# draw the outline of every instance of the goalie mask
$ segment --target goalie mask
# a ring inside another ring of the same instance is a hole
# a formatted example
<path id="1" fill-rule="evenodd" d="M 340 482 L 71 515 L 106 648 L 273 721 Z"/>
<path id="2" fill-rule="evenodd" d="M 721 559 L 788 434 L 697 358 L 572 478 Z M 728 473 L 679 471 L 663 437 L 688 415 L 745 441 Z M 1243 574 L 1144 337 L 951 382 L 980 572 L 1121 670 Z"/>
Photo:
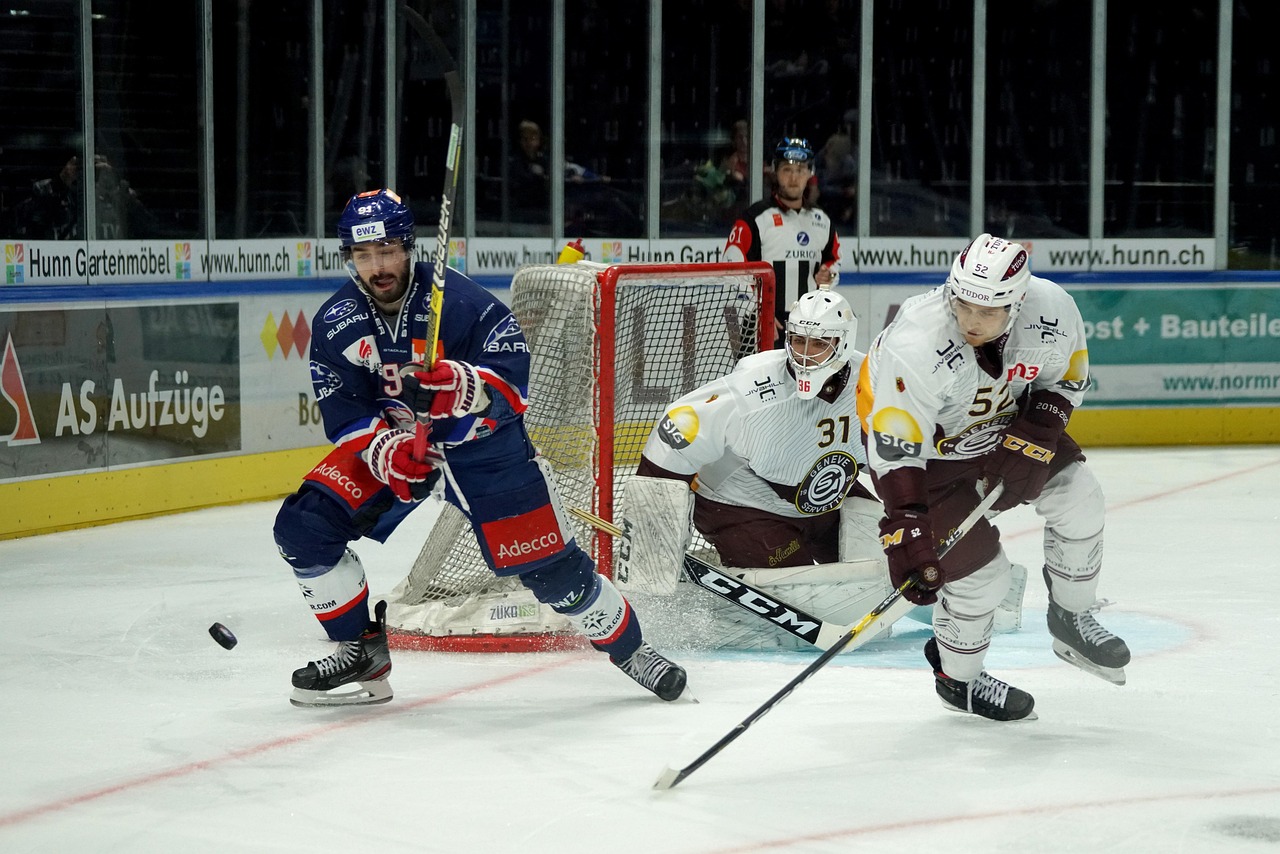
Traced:
<path id="1" fill-rule="evenodd" d="M 982 308 L 1007 307 L 1008 321 L 1000 335 L 1011 328 L 1024 300 L 1030 276 L 1028 253 L 1022 245 L 984 233 L 971 242 L 955 259 L 947 283 L 950 299 L 957 300 Z"/>
<path id="2" fill-rule="evenodd" d="M 796 378 L 799 397 L 809 399 L 818 395 L 825 383 L 846 365 L 857 330 L 857 319 L 847 301 L 836 292 L 819 290 L 804 294 L 790 309 L 786 326 L 786 347 L 789 363 Z"/>

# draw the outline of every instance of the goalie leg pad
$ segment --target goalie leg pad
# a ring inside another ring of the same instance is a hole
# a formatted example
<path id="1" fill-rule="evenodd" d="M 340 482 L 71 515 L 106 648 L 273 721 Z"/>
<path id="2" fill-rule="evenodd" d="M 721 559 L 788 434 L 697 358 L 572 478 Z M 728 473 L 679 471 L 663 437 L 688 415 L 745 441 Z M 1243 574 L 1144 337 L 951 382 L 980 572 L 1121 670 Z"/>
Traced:
<path id="1" fill-rule="evenodd" d="M 841 504 L 840 511 L 839 555 L 841 561 L 851 561 L 883 557 L 883 550 L 879 533 L 879 523 L 884 514 L 883 504 L 876 500 L 863 498 L 851 495 Z"/>
<path id="2" fill-rule="evenodd" d="M 994 631 L 998 633 L 1009 633 L 1019 631 L 1022 626 L 1022 608 L 1028 574 L 1027 568 L 1019 564 L 1012 564 L 1008 591 L 997 607 L 994 619 Z"/>
<path id="3" fill-rule="evenodd" d="M 720 572 L 740 579 L 789 606 L 835 625 L 855 625 L 888 595 L 890 588 L 885 561 L 882 552 L 876 559 L 795 567 L 765 568 L 724 568 Z M 703 603 L 709 620 L 699 615 L 689 620 L 698 624 L 698 632 L 712 647 L 726 649 L 787 649 L 812 651 L 812 644 L 779 627 L 771 626 L 769 621 L 780 622 L 774 615 L 762 620 L 745 612 L 743 608 L 715 598 Z M 889 637 L 892 629 L 891 625 L 885 625 L 868 639 Z"/>
<path id="4" fill-rule="evenodd" d="M 681 564 L 692 538 L 691 521 L 693 494 L 685 481 L 658 477 L 638 476 L 629 480 L 626 487 L 622 517 L 623 536 L 615 540 L 616 548 L 614 574 L 622 588 L 662 593 L 673 592 L 679 579 Z"/>

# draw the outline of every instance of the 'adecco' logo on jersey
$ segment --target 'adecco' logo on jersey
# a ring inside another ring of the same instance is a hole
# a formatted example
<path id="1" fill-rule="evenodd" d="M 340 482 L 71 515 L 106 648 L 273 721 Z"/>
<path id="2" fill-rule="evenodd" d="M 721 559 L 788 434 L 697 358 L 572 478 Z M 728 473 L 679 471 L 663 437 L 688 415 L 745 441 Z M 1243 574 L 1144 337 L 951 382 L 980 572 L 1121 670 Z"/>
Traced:
<path id="1" fill-rule="evenodd" d="M 323 319 L 327 322 L 334 322 L 348 315 L 357 308 L 357 302 L 353 299 L 345 299 L 333 305 L 326 311 Z"/>
<path id="2" fill-rule="evenodd" d="M 508 518 L 483 523 L 481 527 L 482 534 L 497 568 L 504 568 L 529 563 L 552 555 L 564 548 L 564 540 L 558 521 L 549 503 L 531 511 Z"/>

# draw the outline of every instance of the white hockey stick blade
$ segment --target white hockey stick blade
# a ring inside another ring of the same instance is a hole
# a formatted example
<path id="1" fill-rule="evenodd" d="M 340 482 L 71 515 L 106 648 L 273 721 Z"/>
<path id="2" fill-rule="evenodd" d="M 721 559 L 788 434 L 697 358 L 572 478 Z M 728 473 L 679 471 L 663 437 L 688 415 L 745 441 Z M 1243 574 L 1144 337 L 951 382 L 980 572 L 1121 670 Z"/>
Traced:
<path id="1" fill-rule="evenodd" d="M 670 790 L 681 778 L 681 771 L 666 766 L 655 782 L 652 788 L 660 790 Z"/>
<path id="2" fill-rule="evenodd" d="M 880 626 L 891 625 L 904 616 L 916 606 L 904 597 L 899 597 L 886 609 L 867 622 L 857 636 L 845 646 L 843 652 L 848 652 L 859 648 L 878 635 Z M 829 649 L 854 629 L 856 625 L 836 626 L 824 622 L 814 645 L 825 651 Z"/>

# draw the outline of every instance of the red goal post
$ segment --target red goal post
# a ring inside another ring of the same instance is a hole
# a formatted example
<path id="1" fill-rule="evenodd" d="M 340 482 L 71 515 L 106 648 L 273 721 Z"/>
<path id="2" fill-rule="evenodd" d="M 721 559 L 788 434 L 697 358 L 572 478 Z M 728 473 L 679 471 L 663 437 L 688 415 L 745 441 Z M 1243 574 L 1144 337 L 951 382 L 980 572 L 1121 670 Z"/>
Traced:
<path id="1" fill-rule="evenodd" d="M 731 370 L 740 357 L 773 345 L 774 272 L 767 263 L 675 264 L 598 264 L 584 261 L 565 265 L 528 265 L 519 269 L 512 281 L 510 303 L 531 349 L 530 404 L 525 414 L 526 428 L 552 474 L 562 503 L 614 522 L 648 434 L 670 401 Z M 408 576 L 388 595 L 388 625 L 393 646 L 460 651 L 533 651 L 583 645 L 562 616 L 538 602 L 514 578 L 498 579 L 486 567 L 468 523 L 458 509 L 445 504 Z M 570 515 L 564 520 L 606 576 L 612 573 L 612 540 Z"/>

